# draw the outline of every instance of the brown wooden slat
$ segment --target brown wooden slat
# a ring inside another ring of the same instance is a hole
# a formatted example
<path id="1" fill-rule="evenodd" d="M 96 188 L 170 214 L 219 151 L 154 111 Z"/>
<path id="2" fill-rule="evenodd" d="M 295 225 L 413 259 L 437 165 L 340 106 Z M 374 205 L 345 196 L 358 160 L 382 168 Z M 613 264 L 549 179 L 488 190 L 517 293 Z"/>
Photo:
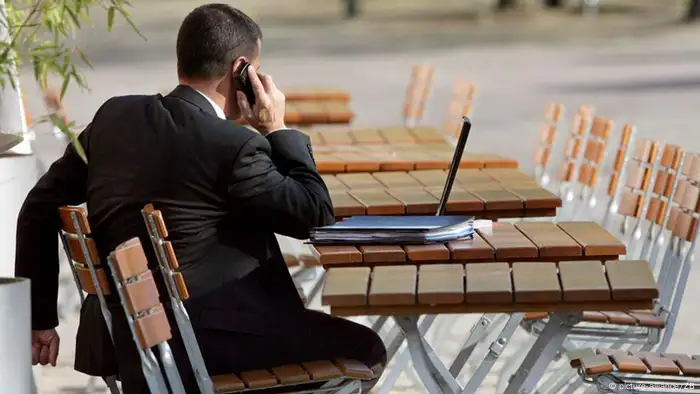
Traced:
<path id="1" fill-rule="evenodd" d="M 415 127 L 410 129 L 410 133 L 415 137 L 418 143 L 423 143 L 427 142 L 436 143 L 438 142 L 447 146 L 448 146 L 445 140 L 445 136 L 438 130 L 436 128 L 423 126 Z"/>
<path id="2" fill-rule="evenodd" d="M 447 244 L 447 246 L 451 253 L 451 259 L 455 261 L 465 260 L 472 261 L 491 261 L 495 258 L 495 253 L 493 249 L 478 233 L 473 233 L 473 239 L 452 241 Z"/>
<path id="3" fill-rule="evenodd" d="M 490 183 L 501 184 L 495 180 L 488 174 L 480 170 L 476 169 L 460 169 L 457 173 L 455 178 L 456 182 L 462 185 L 467 188 L 475 184 Z"/>
<path id="4" fill-rule="evenodd" d="M 648 370 L 646 365 L 638 357 L 632 356 L 623 351 L 610 349 L 598 349 L 598 352 L 602 352 L 606 351 L 608 352 L 602 354 L 607 354 L 613 362 L 617 367 L 620 372 L 627 373 L 647 373 Z"/>
<path id="5" fill-rule="evenodd" d="M 417 266 L 378 266 L 373 269 L 369 293 L 369 305 L 413 305 L 416 301 L 416 292 Z"/>
<path id="6" fill-rule="evenodd" d="M 517 196 L 520 197 L 524 204 L 524 209 L 535 209 L 554 208 L 558 208 L 562 206 L 562 202 L 561 198 L 546 190 L 540 187 L 535 188 L 515 187 L 510 187 L 506 184 L 506 188 L 511 192 Z"/>
<path id="7" fill-rule="evenodd" d="M 606 323 L 608 322 L 608 318 L 604 314 L 600 312 L 590 311 L 584 311 L 583 314 L 583 321 L 589 322 Z"/>
<path id="8" fill-rule="evenodd" d="M 605 262 L 607 276 L 612 292 L 612 299 L 618 301 L 649 300 L 653 300 L 659 296 L 658 288 L 650 268 L 646 261 L 636 260 L 622 260 L 620 261 L 609 261 Z"/>
<path id="9" fill-rule="evenodd" d="M 411 134 L 407 128 L 403 127 L 383 127 L 380 129 L 380 133 L 389 144 L 412 143 L 416 143 L 416 138 Z"/>
<path id="10" fill-rule="evenodd" d="M 274 375 L 270 372 L 266 370 L 257 370 L 241 372 L 239 375 L 241 379 L 245 384 L 247 388 L 252 389 L 257 389 L 271 387 L 275 386 L 278 384 L 277 380 Z"/>
<path id="11" fill-rule="evenodd" d="M 345 217 L 366 214 L 366 207 L 346 192 L 338 192 L 330 191 L 330 195 L 334 210 L 334 215 L 337 217 Z"/>
<path id="12" fill-rule="evenodd" d="M 336 379 L 342 377 L 343 375 L 339 368 L 330 361 L 326 360 L 321 360 L 317 361 L 304 362 L 300 365 L 308 372 L 312 379 L 318 381 Z"/>
<path id="13" fill-rule="evenodd" d="M 336 175 L 337 179 L 347 186 L 350 190 L 375 189 L 384 189 L 383 185 L 375 178 L 371 174 L 367 173 L 349 173 L 345 174 L 340 174 Z"/>
<path id="14" fill-rule="evenodd" d="M 329 268 L 326 273 L 325 282 L 322 297 L 322 301 L 323 305 L 343 306 L 367 305 L 367 295 L 371 272 L 369 267 L 345 267 L 343 268 Z"/>
<path id="15" fill-rule="evenodd" d="M 401 246 L 381 245 L 367 245 L 358 247 L 362 255 L 364 263 L 370 264 L 373 263 L 385 263 L 402 262 L 406 261 L 406 254 L 404 250 Z"/>
<path id="16" fill-rule="evenodd" d="M 631 354 L 638 357 L 648 366 L 649 370 L 652 374 L 667 375 L 680 375 L 681 371 L 678 365 L 676 365 L 672 359 L 661 357 L 659 354 L 647 352 L 634 352 Z"/>
<path id="17" fill-rule="evenodd" d="M 421 183 L 427 187 L 442 187 L 445 183 L 447 177 L 447 173 L 442 170 L 424 170 L 420 171 L 412 171 L 408 174 L 413 177 Z"/>
<path id="18" fill-rule="evenodd" d="M 434 265 L 424 265 L 419 268 L 418 287 L 417 295 L 418 303 L 430 305 L 441 304 L 455 304 L 462 303 L 465 297 L 464 292 L 464 266 L 456 264 L 438 264 Z"/>
<path id="19" fill-rule="evenodd" d="M 559 273 L 563 294 L 563 300 L 570 302 L 601 301 L 610 300 L 611 296 L 609 286 L 605 274 L 602 263 L 598 261 L 563 261 L 559 263 Z"/>
<path id="20" fill-rule="evenodd" d="M 346 170 L 346 166 L 344 162 L 330 154 L 314 154 L 317 170 L 322 174 L 333 174 L 344 173 Z"/>
<path id="21" fill-rule="evenodd" d="M 375 172 L 380 170 L 380 162 L 370 156 L 356 153 L 337 152 L 333 155 L 340 160 L 344 161 L 346 165 L 346 172 L 351 173 L 356 173 Z"/>
<path id="22" fill-rule="evenodd" d="M 410 176 L 407 172 L 401 171 L 392 171 L 390 172 L 380 172 L 373 174 L 376 179 L 387 188 L 401 188 L 410 187 L 421 188 L 422 184 L 415 178 Z"/>
<path id="23" fill-rule="evenodd" d="M 647 313 L 628 312 L 626 313 L 635 319 L 637 325 L 645 327 L 658 328 L 660 329 L 665 328 L 666 323 L 665 319 L 655 315 L 651 315 Z"/>
<path id="24" fill-rule="evenodd" d="M 613 372 L 614 368 L 608 357 L 603 355 L 597 355 L 593 354 L 589 356 L 583 357 L 579 360 L 580 364 L 580 368 L 583 369 L 586 375 L 593 376 L 601 374 Z"/>
<path id="25" fill-rule="evenodd" d="M 518 259 L 527 258 L 537 258 L 539 253 L 536 246 L 510 223 L 493 223 L 492 228 L 488 229 L 478 229 L 477 231 L 481 237 L 493 247 L 495 251 L 496 260 L 505 260 L 514 258 Z"/>
<path id="26" fill-rule="evenodd" d="M 409 245 L 403 246 L 406 253 L 407 258 L 412 261 L 446 261 L 450 259 L 450 251 L 444 244 L 430 244 L 428 245 Z"/>
<path id="27" fill-rule="evenodd" d="M 358 263 L 362 262 L 362 255 L 358 249 L 353 246 L 337 245 L 312 245 L 311 250 L 317 261 L 322 265 L 345 263 Z"/>
<path id="28" fill-rule="evenodd" d="M 290 385 L 304 383 L 310 381 L 310 376 L 300 365 L 296 364 L 290 364 L 277 367 L 271 369 L 271 371 L 276 378 L 281 384 L 286 385 Z"/>
<path id="29" fill-rule="evenodd" d="M 623 312 L 615 311 L 603 311 L 602 314 L 605 315 L 609 323 L 613 324 L 622 325 L 636 325 L 636 319 L 629 315 Z"/>
<path id="30" fill-rule="evenodd" d="M 386 143 L 385 139 L 381 136 L 377 128 L 369 128 L 365 129 L 350 129 L 349 133 L 353 139 L 357 144 L 382 144 Z"/>
<path id="31" fill-rule="evenodd" d="M 594 222 L 563 222 L 557 224 L 567 233 L 579 243 L 584 249 L 584 255 L 589 256 L 607 256 L 622 255 L 626 254 L 626 246 L 618 240 L 598 224 Z"/>
<path id="32" fill-rule="evenodd" d="M 393 197 L 383 190 L 360 190 L 350 192 L 351 196 L 366 206 L 367 215 L 400 215 L 405 213 L 405 205 Z"/>
<path id="33" fill-rule="evenodd" d="M 335 360 L 336 366 L 340 369 L 344 376 L 353 379 L 369 380 L 373 378 L 373 373 L 371 369 L 361 362 L 356 360 L 342 358 Z"/>
<path id="34" fill-rule="evenodd" d="M 550 222 L 521 222 L 514 225 L 519 230 L 534 244 L 539 248 L 539 257 L 564 256 L 581 256 L 583 252 L 582 247 L 566 233 L 555 224 Z"/>
<path id="35" fill-rule="evenodd" d="M 506 190 L 501 187 L 488 190 L 476 190 L 470 187 L 470 190 L 473 194 L 484 202 L 485 210 L 519 210 L 524 208 L 524 205 L 520 197 L 507 190 Z"/>
<path id="36" fill-rule="evenodd" d="M 700 377 L 700 361 L 694 360 L 689 356 L 684 354 L 683 355 L 673 354 L 664 354 L 663 356 L 675 362 L 679 367 L 685 376 L 694 377 Z"/>
<path id="37" fill-rule="evenodd" d="M 232 374 L 227 374 L 223 375 L 217 375 L 211 377 L 214 388 L 215 393 L 227 393 L 232 392 L 241 391 L 245 389 L 245 385 L 236 375 Z"/>
<path id="38" fill-rule="evenodd" d="M 508 263 L 488 263 L 486 264 L 467 264 L 465 268 L 466 287 L 465 294 L 467 304 L 509 304 L 513 302 L 513 296 L 510 269 Z"/>
<path id="39" fill-rule="evenodd" d="M 512 265 L 512 274 L 514 294 L 516 303 L 556 303 L 561 301 L 562 297 L 561 290 L 557 273 L 557 268 L 555 263 L 527 262 L 517 263 Z"/>
<path id="40" fill-rule="evenodd" d="M 445 208 L 446 214 L 459 214 L 479 212 L 484 210 L 484 202 L 471 193 L 454 185 Z M 425 189 L 439 201 L 442 196 L 443 189 L 442 187 L 438 188 L 433 187 Z"/>
<path id="41" fill-rule="evenodd" d="M 320 175 L 329 190 L 348 190 L 348 187 L 342 182 L 334 175 L 328 174 L 324 175 Z"/>
<path id="42" fill-rule="evenodd" d="M 334 130 L 330 129 L 328 130 L 324 130 L 322 135 L 326 145 L 349 145 L 353 144 L 353 140 L 347 130 Z"/>
<path id="43" fill-rule="evenodd" d="M 405 205 L 406 214 L 417 214 L 426 215 L 435 214 L 439 205 L 439 201 L 436 197 L 424 190 L 420 189 L 391 189 L 387 192 L 393 197 Z"/>

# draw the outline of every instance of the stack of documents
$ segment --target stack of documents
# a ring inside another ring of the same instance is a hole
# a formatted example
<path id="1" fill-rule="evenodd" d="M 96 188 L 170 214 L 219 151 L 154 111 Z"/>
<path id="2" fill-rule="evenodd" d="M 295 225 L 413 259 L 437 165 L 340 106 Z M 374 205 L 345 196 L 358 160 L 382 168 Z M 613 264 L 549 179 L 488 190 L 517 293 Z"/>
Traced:
<path id="1" fill-rule="evenodd" d="M 329 244 L 340 245 L 416 245 L 446 242 L 459 239 L 472 237 L 475 229 L 475 222 L 473 216 L 355 216 L 332 225 L 313 229 L 310 235 L 309 243 L 317 245 Z M 491 221 L 477 221 L 479 226 L 491 225 Z"/>

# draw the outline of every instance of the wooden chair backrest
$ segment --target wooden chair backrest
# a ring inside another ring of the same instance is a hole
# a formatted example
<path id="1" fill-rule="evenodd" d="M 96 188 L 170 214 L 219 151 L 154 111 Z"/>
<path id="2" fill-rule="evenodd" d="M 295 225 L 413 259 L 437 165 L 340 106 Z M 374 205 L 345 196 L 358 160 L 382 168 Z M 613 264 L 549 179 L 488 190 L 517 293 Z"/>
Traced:
<path id="1" fill-rule="evenodd" d="M 550 161 L 552 148 L 555 140 L 559 121 L 560 121 L 564 108 L 563 104 L 557 103 L 550 103 L 545 114 L 545 120 L 541 125 L 538 137 L 538 141 L 533 160 L 533 165 L 546 168 Z"/>
<path id="2" fill-rule="evenodd" d="M 698 226 L 698 219 L 700 215 L 700 155 L 696 153 L 686 153 L 682 166 L 679 173 L 679 178 L 677 186 L 671 202 L 671 207 L 668 221 L 667 219 L 666 228 L 671 231 L 674 236 L 689 242 L 694 242 L 697 236 Z M 667 157 L 667 162 L 672 161 L 671 157 Z"/>
<path id="3" fill-rule="evenodd" d="M 617 195 L 613 198 L 618 198 L 619 204 L 619 208 L 618 213 L 623 216 L 632 217 L 640 217 L 644 204 L 644 195 L 649 186 L 654 166 L 658 159 L 658 154 L 659 142 L 648 139 L 641 139 L 636 141 L 632 154 L 624 170 L 626 172 L 622 187 L 616 187 Z"/>
<path id="4" fill-rule="evenodd" d="M 453 86 L 453 90 L 451 99 L 448 105 L 448 109 L 443 126 L 443 131 L 445 135 L 452 137 L 457 137 L 461 129 L 462 123 L 462 117 L 469 116 L 472 107 L 473 101 L 476 91 L 476 85 L 459 80 L 456 80 Z"/>
<path id="5" fill-rule="evenodd" d="M 564 155 L 564 159 L 561 164 L 559 169 L 558 176 L 560 182 L 565 183 L 573 182 L 577 171 L 576 167 L 581 153 L 585 135 L 589 128 L 590 124 L 590 119 L 593 109 L 591 106 L 581 106 L 577 111 L 573 119 L 572 125 L 568 135 Z"/>
<path id="6" fill-rule="evenodd" d="M 425 106 L 431 92 L 434 78 L 434 67 L 427 65 L 415 65 L 412 70 L 411 79 L 407 88 L 403 111 L 404 122 L 412 126 L 418 124 L 422 118 L 425 110 Z"/>
<path id="7" fill-rule="evenodd" d="M 140 349 L 148 349 L 171 339 L 171 328 L 159 296 L 152 272 L 148 268 L 147 260 L 142 246 L 138 238 L 132 238 L 118 246 L 111 255 L 111 262 L 112 273 L 120 294 L 126 312 L 133 322 L 134 334 Z"/>
<path id="8" fill-rule="evenodd" d="M 592 189 L 596 186 L 600 171 L 600 167 L 605 159 L 608 139 L 610 135 L 613 125 L 613 121 L 599 117 L 595 117 L 592 122 L 591 128 L 583 155 L 583 162 L 579 171 L 578 178 L 578 183 Z"/>
<path id="9" fill-rule="evenodd" d="M 69 262 L 73 267 L 73 271 L 82 290 L 89 294 L 97 295 L 96 287 L 90 273 L 89 264 L 94 266 L 100 286 L 104 295 L 110 295 L 110 288 L 108 279 L 104 269 L 101 265 L 99 254 L 94 240 L 90 237 L 91 231 L 88 221 L 85 209 L 80 207 L 65 206 L 58 209 L 61 226 L 60 233 Z"/>

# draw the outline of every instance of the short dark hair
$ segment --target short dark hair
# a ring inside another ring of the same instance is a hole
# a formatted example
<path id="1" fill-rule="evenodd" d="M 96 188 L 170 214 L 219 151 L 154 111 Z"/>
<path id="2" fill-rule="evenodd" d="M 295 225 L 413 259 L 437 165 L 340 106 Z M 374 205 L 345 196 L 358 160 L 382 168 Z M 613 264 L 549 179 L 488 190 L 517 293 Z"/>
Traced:
<path id="1" fill-rule="evenodd" d="M 215 3 L 200 6 L 191 11 L 184 20 L 178 32 L 176 48 L 178 77 L 208 80 L 225 76 L 234 60 L 241 56 L 252 57 L 256 55 L 259 47 L 259 42 L 262 38 L 262 32 L 258 24 L 243 12 L 226 4 Z"/>

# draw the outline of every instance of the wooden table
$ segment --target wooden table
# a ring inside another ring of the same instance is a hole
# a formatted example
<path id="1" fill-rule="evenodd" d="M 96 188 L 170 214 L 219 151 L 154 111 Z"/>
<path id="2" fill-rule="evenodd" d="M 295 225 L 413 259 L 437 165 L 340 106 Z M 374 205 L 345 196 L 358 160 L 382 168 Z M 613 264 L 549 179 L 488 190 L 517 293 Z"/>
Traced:
<path id="1" fill-rule="evenodd" d="M 473 239 L 452 241 L 443 244 L 391 246 L 362 246 L 313 245 L 312 250 L 317 263 L 328 268 L 387 265 L 400 265 L 410 266 L 436 264 L 454 264 L 501 261 L 516 262 L 547 262 L 583 260 L 613 260 L 626 253 L 626 246 L 595 222 L 525 222 L 513 223 L 499 222 L 489 229 L 478 229 Z"/>
<path id="2" fill-rule="evenodd" d="M 647 261 L 597 259 L 584 261 L 570 260 L 555 262 L 538 261 L 532 262 L 512 261 L 516 258 L 503 258 L 502 262 L 464 263 L 463 259 L 442 260 L 435 264 L 420 264 L 424 261 L 409 260 L 382 266 L 392 257 L 386 257 L 373 266 L 333 267 L 328 269 L 321 303 L 330 307 L 332 315 L 341 316 L 376 315 L 393 317 L 404 333 L 415 370 L 429 393 L 476 392 L 527 312 L 550 312 L 550 319 L 506 389 L 505 394 L 532 392 L 569 332 L 587 310 L 612 311 L 651 308 L 659 292 Z M 427 329 L 422 323 L 433 320 L 439 314 L 484 313 L 505 313 L 512 314 L 496 341 L 491 344 L 489 352 L 465 387 L 461 387 L 454 377 L 453 369 L 444 365 L 424 338 Z M 599 240 L 587 235 L 592 225 L 570 223 L 558 225 L 581 247 L 584 256 L 587 249 L 597 253 L 611 253 L 608 234 Z M 532 241 L 542 247 L 563 252 L 574 245 L 570 242 L 565 242 L 559 231 L 542 227 Z M 502 236 L 503 244 L 513 238 L 513 251 L 521 247 L 521 236 Z M 403 246 L 402 250 L 408 255 L 412 246 Z M 453 254 L 456 249 L 440 245 Z M 420 315 L 427 315 L 419 325 Z"/>
<path id="3" fill-rule="evenodd" d="M 330 87 L 318 86 L 317 87 L 309 86 L 307 87 L 290 87 L 281 89 L 285 95 L 287 103 L 299 101 L 332 101 L 346 103 L 350 101 L 351 96 L 349 92 L 345 90 Z"/>
<path id="4" fill-rule="evenodd" d="M 346 103 L 338 101 L 299 101 L 297 102 L 286 103 L 285 122 L 287 126 L 308 126 L 322 124 L 350 124 L 355 116 L 353 112 Z M 235 123 L 244 124 L 248 123 L 243 119 L 238 119 Z"/>
<path id="5" fill-rule="evenodd" d="M 428 215 L 435 214 L 448 172 L 441 170 L 425 170 L 404 172 L 351 173 L 331 175 L 322 175 L 330 191 L 337 218 L 357 215 Z M 458 170 L 455 184 L 446 207 L 446 213 L 452 215 L 471 215 L 482 218 L 543 217 L 556 215 L 556 210 L 562 203 L 560 198 L 538 185 L 528 176 L 517 170 L 499 169 L 471 170 Z"/>

